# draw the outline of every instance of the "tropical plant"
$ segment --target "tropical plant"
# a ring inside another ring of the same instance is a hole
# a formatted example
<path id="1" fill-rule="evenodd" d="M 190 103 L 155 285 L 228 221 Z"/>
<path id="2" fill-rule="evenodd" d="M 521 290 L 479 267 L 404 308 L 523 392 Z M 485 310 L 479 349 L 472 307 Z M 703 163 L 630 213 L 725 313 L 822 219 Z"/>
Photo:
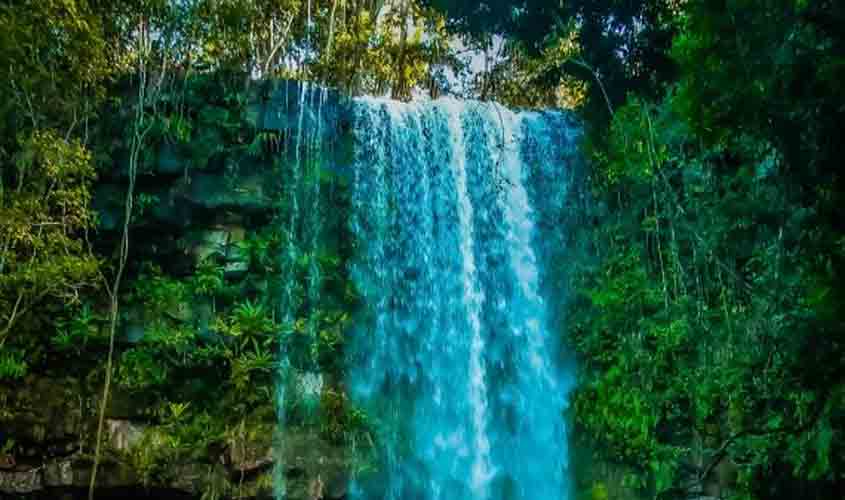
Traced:
<path id="1" fill-rule="evenodd" d="M 94 216 L 89 207 L 94 171 L 89 154 L 78 141 L 66 140 L 51 131 L 36 131 L 28 136 L 21 136 L 13 169 L 4 170 L 0 176 L 0 322 L 0 347 L 6 343 L 13 332 L 26 330 L 17 326 L 38 308 L 47 307 L 49 303 L 72 304 L 79 301 L 81 292 L 96 286 L 100 262 L 92 253 L 84 237 L 94 224 Z M 27 342 L 20 333 L 14 341 Z"/>

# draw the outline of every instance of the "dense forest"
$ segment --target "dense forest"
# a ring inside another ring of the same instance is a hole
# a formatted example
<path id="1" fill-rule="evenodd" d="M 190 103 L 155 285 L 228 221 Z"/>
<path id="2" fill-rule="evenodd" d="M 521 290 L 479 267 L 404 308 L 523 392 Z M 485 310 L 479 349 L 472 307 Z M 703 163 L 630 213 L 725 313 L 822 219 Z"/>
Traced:
<path id="1" fill-rule="evenodd" d="M 167 213 L 163 183 L 192 191 L 215 170 L 229 172 L 230 158 L 271 162 L 276 180 L 289 174 L 278 145 L 289 138 L 258 126 L 249 103 L 275 80 L 330 87 L 339 99 L 370 94 L 405 101 L 444 97 L 497 102 L 514 109 L 568 109 L 583 125 L 584 199 L 567 242 L 573 253 L 555 264 L 571 289 L 553 333 L 576 354 L 578 376 L 568 412 L 576 499 L 644 498 L 835 499 L 845 490 L 845 179 L 840 171 L 845 103 L 845 3 L 837 0 L 516 0 L 21 0 L 0 2 L 0 475 L 17 473 L 60 454 L 82 457 L 91 499 L 117 464 L 128 464 L 146 488 L 172 484 L 181 464 L 229 456 L 235 472 L 225 483 L 204 482 L 196 498 L 253 498 L 268 495 L 274 480 L 248 448 L 276 430 L 277 352 L 286 351 L 294 368 L 325 374 L 319 394 L 286 401 L 287 425 L 310 429 L 336 453 L 345 456 L 343 468 L 364 473 L 372 464 L 379 426 L 345 394 L 345 337 L 362 298 L 351 282 L 343 182 L 311 164 L 307 179 L 324 188 L 315 195 L 334 207 L 314 230 L 303 217 L 304 237 L 327 241 L 286 261 L 275 258 L 295 243 L 279 224 L 291 212 L 284 181 L 243 202 L 247 215 L 221 216 L 217 207 L 240 203 L 201 201 L 191 220 L 227 231 L 198 235 L 194 245 L 158 244 L 163 218 L 186 239 L 192 232 L 180 213 Z M 57 416 L 40 418 L 33 407 L 50 398 L 70 403 L 44 403 L 85 429 L 59 452 L 47 446 Z M 129 420 L 147 422 L 139 447 L 120 451 L 107 436 L 115 415 L 128 411 Z M 319 478 L 305 486 L 312 500 L 330 497 Z M 309 288 L 316 268 L 322 279 L 318 293 Z M 282 295 L 293 316 L 276 313 Z M 45 379 L 65 379 L 58 388 L 44 388 Z M 221 237 L 226 252 L 208 250 Z"/>

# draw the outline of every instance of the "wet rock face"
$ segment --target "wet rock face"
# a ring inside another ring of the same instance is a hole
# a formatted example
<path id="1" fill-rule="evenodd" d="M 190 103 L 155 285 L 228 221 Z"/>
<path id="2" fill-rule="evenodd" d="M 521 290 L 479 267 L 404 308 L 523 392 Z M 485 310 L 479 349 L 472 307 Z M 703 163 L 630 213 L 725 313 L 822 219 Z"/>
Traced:
<path id="1" fill-rule="evenodd" d="M 279 208 L 280 194 L 289 188 L 284 167 L 301 159 L 305 150 L 318 146 L 321 152 L 321 170 L 347 179 L 350 174 L 353 144 L 350 102 L 335 92 L 290 81 L 271 81 L 257 84 L 249 90 L 243 109 L 226 109 L 212 102 L 193 110 L 193 133 L 186 143 L 170 138 L 151 140 L 137 171 L 133 225 L 133 259 L 162 261 L 178 275 L 209 253 L 208 243 L 222 231 L 234 235 L 266 225 Z M 112 154 L 111 164 L 103 167 L 94 190 L 92 204 L 99 217 L 99 231 L 96 243 L 107 254 L 113 249 L 123 227 L 125 194 L 127 189 L 129 155 L 125 144 Z M 245 271 L 244 262 L 229 249 L 224 249 L 227 273 L 237 276 Z M 236 237 L 223 242 L 228 245 L 236 244 Z"/>
<path id="2" fill-rule="evenodd" d="M 50 379 L 30 375 L 22 384 L 18 383 L 13 387 L 0 387 L 0 400 L 6 408 L 15 410 L 16 419 L 6 422 L 1 421 L 3 430 L 0 436 L 5 439 L 13 439 L 18 442 L 58 446 L 72 437 L 81 424 L 84 408 L 73 402 L 83 390 L 81 384 L 74 378 Z M 0 446 L 6 443 L 0 442 Z"/>
<path id="3" fill-rule="evenodd" d="M 152 498 L 196 498 L 213 494 L 221 499 L 234 497 L 264 499 L 273 498 L 271 474 L 278 456 L 284 459 L 285 488 L 288 500 L 340 500 L 346 497 L 350 462 L 345 449 L 326 441 L 314 430 L 289 429 L 280 437 L 269 424 L 247 423 L 245 433 L 233 435 L 219 453 L 195 457 L 192 461 L 174 464 L 165 473 L 166 481 L 147 485 L 142 471 L 135 470 L 129 457 L 154 445 L 156 441 L 144 438 L 159 429 L 154 423 L 139 420 L 144 401 L 138 400 L 139 407 L 133 407 L 129 396 L 116 391 L 114 399 L 119 403 L 108 406 L 105 424 L 107 449 L 97 477 L 98 498 L 150 498 L 139 494 L 158 488 L 161 495 Z M 72 409 L 80 407 L 81 382 L 68 378 L 56 379 L 31 377 L 15 390 L 1 393 L 7 403 L 18 405 L 20 417 L 0 420 L 4 438 L 14 437 L 18 444 L 10 451 L 0 454 L 0 500 L 7 498 L 26 499 L 86 498 L 92 465 L 90 453 L 80 449 L 79 443 L 95 429 L 96 407 L 94 399 L 82 400 L 83 413 Z"/>
<path id="4" fill-rule="evenodd" d="M 0 441 L 7 448 L 0 458 L 0 494 L 15 495 L 32 494 L 56 487 L 86 488 L 90 479 L 91 461 L 81 450 L 81 441 L 94 430 L 95 393 L 82 382 L 72 377 L 53 378 L 40 376 L 30 376 L 13 386 L 0 388 L 0 398 L 9 412 L 0 417 L 0 426 L 3 430 Z M 137 483 L 137 476 L 130 467 L 119 463 L 104 463 L 98 482 L 101 487 L 129 486 Z M 118 445 L 115 449 L 127 446 L 133 438 L 132 427 L 119 420 L 109 419 L 110 440 Z M 126 412 L 133 413 L 141 410 L 128 408 Z"/>
<path id="5" fill-rule="evenodd" d="M 41 474 L 36 470 L 18 471 L 0 471 L 0 492 L 8 494 L 28 494 L 43 489 L 44 485 Z"/>
<path id="6" fill-rule="evenodd" d="M 145 432 L 149 426 L 145 424 L 134 423 L 128 420 L 114 419 L 107 419 L 105 423 L 109 438 L 109 444 L 112 449 L 119 451 L 128 451 L 139 445 Z"/>
<path id="7" fill-rule="evenodd" d="M 65 458 L 56 457 L 37 466 L 20 464 L 11 470 L 0 470 L 0 495 L 18 495 L 39 494 L 50 489 L 61 488 L 71 488 L 86 489 L 90 483 L 91 461 L 79 455 L 75 455 Z M 123 464 L 105 463 L 98 473 L 97 487 L 102 488 L 131 487 L 139 484 L 138 477 L 131 468 Z"/>
<path id="8" fill-rule="evenodd" d="M 286 497 L 292 500 L 312 500 L 316 499 L 339 500 L 346 498 L 349 481 L 349 459 L 346 450 L 325 442 L 313 433 L 304 432 L 302 433 L 289 433 L 284 436 L 282 445 L 285 458 L 285 489 Z"/>
<path id="9" fill-rule="evenodd" d="M 310 136 L 325 142 L 334 142 L 339 134 L 344 132 L 345 126 L 351 119 L 351 111 L 347 101 L 335 91 L 318 87 L 313 84 L 290 80 L 267 81 L 255 89 L 247 108 L 247 119 L 260 129 L 275 131 L 292 138 L 298 136 L 301 130 L 307 130 Z"/>

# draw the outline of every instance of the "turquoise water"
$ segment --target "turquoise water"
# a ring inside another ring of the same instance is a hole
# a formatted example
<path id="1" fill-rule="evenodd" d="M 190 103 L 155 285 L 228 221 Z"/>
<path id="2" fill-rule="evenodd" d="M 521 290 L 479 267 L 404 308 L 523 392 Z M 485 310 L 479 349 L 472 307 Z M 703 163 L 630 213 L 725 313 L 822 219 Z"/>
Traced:
<path id="1" fill-rule="evenodd" d="M 569 498 L 566 425 L 563 416 L 574 375 L 565 362 L 566 351 L 550 324 L 561 319 L 558 305 L 565 303 L 565 290 L 547 271 L 553 256 L 565 253 L 564 223 L 568 202 L 571 164 L 578 138 L 577 126 L 560 113 L 516 113 L 495 105 L 444 99 L 407 104 L 364 97 L 354 102 L 356 149 L 352 185 L 353 211 L 350 222 L 357 252 L 351 272 L 365 303 L 354 337 L 347 383 L 355 401 L 367 411 L 378 428 L 377 445 L 381 451 L 378 472 L 357 476 L 352 488 L 353 499 L 420 500 L 561 500 Z"/>

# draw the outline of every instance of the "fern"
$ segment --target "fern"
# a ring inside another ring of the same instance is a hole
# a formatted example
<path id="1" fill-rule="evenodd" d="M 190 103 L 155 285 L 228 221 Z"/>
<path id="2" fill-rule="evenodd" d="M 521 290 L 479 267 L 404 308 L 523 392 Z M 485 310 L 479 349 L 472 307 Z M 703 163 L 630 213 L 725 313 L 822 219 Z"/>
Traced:
<path id="1" fill-rule="evenodd" d="M 23 355 L 20 351 L 14 350 L 10 350 L 0 355 L 0 380 L 7 379 L 13 380 L 23 378 L 28 372 L 29 367 L 27 361 L 23 359 Z"/>

